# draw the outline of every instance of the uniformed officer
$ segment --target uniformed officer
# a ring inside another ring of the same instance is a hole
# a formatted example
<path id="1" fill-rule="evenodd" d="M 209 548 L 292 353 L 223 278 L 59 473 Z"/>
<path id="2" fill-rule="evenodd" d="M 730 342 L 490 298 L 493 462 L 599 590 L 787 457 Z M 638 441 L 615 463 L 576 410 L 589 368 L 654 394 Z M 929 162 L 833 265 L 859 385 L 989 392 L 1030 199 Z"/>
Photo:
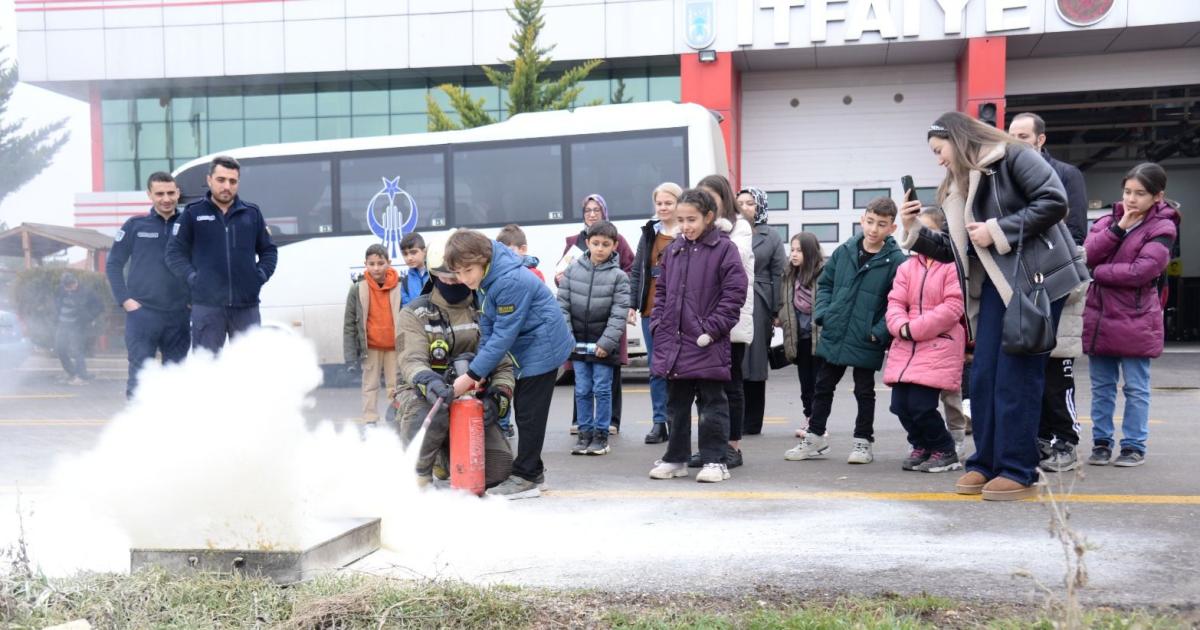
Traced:
<path id="1" fill-rule="evenodd" d="M 129 363 L 126 396 L 131 397 L 137 385 L 137 374 L 146 361 L 153 359 L 161 351 L 164 362 L 180 362 L 186 357 L 189 345 L 188 293 L 186 286 L 171 274 L 165 263 L 165 253 L 171 230 L 179 215 L 177 208 L 180 191 L 174 179 L 169 173 L 155 172 L 147 180 L 147 193 L 153 206 L 149 214 L 129 218 L 118 231 L 106 265 L 106 272 L 116 303 L 122 306 L 126 313 L 125 339 Z"/>
<path id="2" fill-rule="evenodd" d="M 240 199 L 237 194 L 240 181 L 240 165 L 233 157 L 219 156 L 212 160 L 207 180 L 209 191 L 204 198 L 187 206 L 174 226 L 167 248 L 166 262 L 172 273 L 186 283 L 191 293 L 192 346 L 217 352 L 229 337 L 260 324 L 259 291 L 275 271 L 278 250 L 272 241 L 263 215 L 258 206 Z"/>

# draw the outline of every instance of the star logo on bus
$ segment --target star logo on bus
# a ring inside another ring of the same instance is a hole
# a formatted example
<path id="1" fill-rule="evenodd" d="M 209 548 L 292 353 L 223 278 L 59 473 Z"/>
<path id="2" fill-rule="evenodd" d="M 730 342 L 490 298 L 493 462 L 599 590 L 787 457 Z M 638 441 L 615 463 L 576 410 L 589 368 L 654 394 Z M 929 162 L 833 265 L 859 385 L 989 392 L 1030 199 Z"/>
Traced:
<path id="1" fill-rule="evenodd" d="M 369 201 L 366 209 L 367 221 L 371 230 L 389 250 L 390 256 L 394 259 L 400 256 L 400 242 L 405 235 L 415 230 L 418 219 L 418 210 L 416 200 L 400 186 L 400 175 L 392 179 L 381 177 L 383 186 Z M 403 220 L 401 210 L 396 204 L 398 198 L 406 201 L 409 210 L 407 219 Z"/>

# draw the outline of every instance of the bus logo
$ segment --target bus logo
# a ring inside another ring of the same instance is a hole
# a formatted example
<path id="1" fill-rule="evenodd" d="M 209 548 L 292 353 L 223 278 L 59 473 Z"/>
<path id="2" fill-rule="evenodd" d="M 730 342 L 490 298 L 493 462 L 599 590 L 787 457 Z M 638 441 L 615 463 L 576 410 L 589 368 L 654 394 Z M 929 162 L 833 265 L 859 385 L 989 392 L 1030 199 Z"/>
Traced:
<path id="1" fill-rule="evenodd" d="M 688 0 L 685 11 L 686 44 L 690 47 L 698 50 L 709 47 L 715 41 L 715 0 Z"/>
<path id="2" fill-rule="evenodd" d="M 392 260 L 400 257 L 399 243 L 405 235 L 415 230 L 418 219 L 418 210 L 416 201 L 410 194 L 399 186 L 400 176 L 390 180 L 382 176 L 383 188 L 372 197 L 367 206 L 366 212 L 368 224 L 371 230 L 388 247 Z M 407 219 L 402 222 L 401 211 L 396 205 L 397 196 L 406 200 L 410 210 Z M 386 199 L 386 206 L 380 208 Z"/>

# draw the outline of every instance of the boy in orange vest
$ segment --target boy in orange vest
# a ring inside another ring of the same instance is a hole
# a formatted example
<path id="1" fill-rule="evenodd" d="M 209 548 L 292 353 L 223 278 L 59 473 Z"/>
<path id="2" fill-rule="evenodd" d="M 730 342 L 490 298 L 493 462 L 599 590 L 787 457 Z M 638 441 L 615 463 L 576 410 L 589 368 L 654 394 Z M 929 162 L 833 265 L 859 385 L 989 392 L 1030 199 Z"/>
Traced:
<path id="1" fill-rule="evenodd" d="M 391 266 L 386 248 L 380 244 L 373 244 L 366 250 L 364 275 L 352 285 L 347 297 L 344 320 L 344 356 L 349 370 L 362 369 L 363 422 L 373 423 L 379 421 L 378 398 L 381 375 L 388 389 L 386 397 L 389 401 L 396 387 L 397 361 L 395 325 L 401 306 L 400 275 Z"/>

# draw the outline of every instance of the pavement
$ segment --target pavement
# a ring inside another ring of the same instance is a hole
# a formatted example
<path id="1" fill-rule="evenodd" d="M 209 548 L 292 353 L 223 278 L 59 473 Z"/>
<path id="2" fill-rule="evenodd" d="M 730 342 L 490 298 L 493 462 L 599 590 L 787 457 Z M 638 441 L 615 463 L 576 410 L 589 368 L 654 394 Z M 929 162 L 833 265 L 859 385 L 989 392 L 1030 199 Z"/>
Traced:
<path id="1" fill-rule="evenodd" d="M 419 513 L 387 546 L 358 564 L 357 568 L 381 573 L 459 578 L 478 582 L 627 591 L 731 594 L 782 590 L 806 595 L 925 593 L 982 601 L 1035 601 L 1062 594 L 1067 554 L 1048 528 L 1055 505 L 1045 500 L 998 504 L 952 494 L 956 473 L 928 474 L 901 471 L 900 462 L 909 450 L 899 423 L 886 409 L 891 396 L 881 383 L 877 388 L 875 463 L 847 465 L 855 405 L 847 378 L 836 396 L 829 429 L 834 449 L 825 461 L 788 462 L 783 459 L 801 415 L 797 380 L 792 370 L 775 371 L 768 380 L 765 431 L 742 442 L 746 464 L 721 484 L 699 484 L 691 477 L 666 481 L 649 480 L 647 473 L 666 447 L 643 445 L 650 409 L 648 384 L 633 370 L 625 379 L 623 432 L 611 440 L 613 452 L 605 457 L 570 456 L 571 388 L 560 385 L 555 394 L 544 452 L 547 481 L 542 499 L 506 503 L 457 498 L 453 511 Z M 1200 346 L 1173 346 L 1153 364 L 1149 456 L 1141 468 L 1090 467 L 1048 478 L 1068 515 L 1070 527 L 1086 540 L 1087 585 L 1079 592 L 1083 601 L 1097 604 L 1194 606 L 1200 598 L 1200 464 L 1196 408 L 1200 407 Z M 96 447 L 112 417 L 124 407 L 124 360 L 114 356 L 97 357 L 89 364 L 96 378 L 83 386 L 67 385 L 50 356 L 34 356 L 17 368 L 0 372 L 0 498 L 36 492 L 48 483 L 55 462 Z M 314 393 L 305 415 L 311 425 L 324 421 L 357 428 L 358 390 L 321 388 Z M 1084 435 L 1082 454 L 1091 448 L 1087 360 L 1077 362 L 1078 403 Z"/>

